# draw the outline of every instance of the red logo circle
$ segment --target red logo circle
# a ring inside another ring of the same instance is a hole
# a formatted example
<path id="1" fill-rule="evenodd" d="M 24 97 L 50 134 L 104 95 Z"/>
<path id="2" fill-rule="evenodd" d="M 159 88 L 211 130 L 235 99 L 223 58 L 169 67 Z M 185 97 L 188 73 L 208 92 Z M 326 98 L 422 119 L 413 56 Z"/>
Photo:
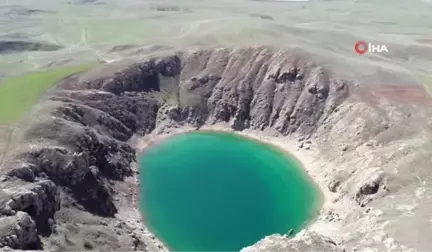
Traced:
<path id="1" fill-rule="evenodd" d="M 355 44 L 354 48 L 357 53 L 361 55 L 366 53 L 368 50 L 368 44 L 364 41 L 359 41 Z"/>

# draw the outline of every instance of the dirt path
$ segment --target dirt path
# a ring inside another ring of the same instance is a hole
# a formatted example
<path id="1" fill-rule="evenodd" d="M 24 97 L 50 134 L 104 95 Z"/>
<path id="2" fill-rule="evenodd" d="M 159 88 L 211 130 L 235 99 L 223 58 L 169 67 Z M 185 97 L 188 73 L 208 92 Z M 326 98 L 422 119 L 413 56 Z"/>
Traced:
<path id="1" fill-rule="evenodd" d="M 358 95 L 365 101 L 374 104 L 378 103 L 383 100 L 400 103 L 412 105 L 427 106 L 432 106 L 432 98 L 428 94 L 425 89 L 421 86 L 408 85 L 404 86 L 393 86 L 390 85 L 386 86 L 370 86 L 363 88 L 359 90 Z"/>

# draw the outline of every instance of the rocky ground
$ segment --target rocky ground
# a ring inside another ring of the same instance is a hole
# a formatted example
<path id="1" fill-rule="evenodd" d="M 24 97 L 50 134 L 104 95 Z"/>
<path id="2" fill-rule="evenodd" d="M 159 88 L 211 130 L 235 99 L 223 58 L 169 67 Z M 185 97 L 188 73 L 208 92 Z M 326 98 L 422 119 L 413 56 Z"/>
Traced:
<path id="1" fill-rule="evenodd" d="M 15 130 L 14 141 L 4 156 L 0 173 L 0 247 L 13 249 L 62 250 L 134 250 L 153 251 L 166 249 L 144 226 L 136 206 L 136 152 L 159 137 L 194 129 L 230 130 L 277 145 L 294 154 L 322 189 L 326 200 L 320 215 L 312 225 L 292 239 L 282 235 L 269 236 L 243 251 L 329 251 L 428 250 L 431 231 L 431 176 L 428 170 L 431 140 L 431 103 L 419 87 L 399 87 L 400 93 L 395 93 L 392 87 L 371 86 L 366 90 L 353 81 L 339 79 L 337 69 L 326 69 L 295 52 L 264 47 L 226 49 L 189 50 L 165 57 L 107 64 L 83 74 L 71 76 L 60 83 L 31 111 L 27 122 Z"/>

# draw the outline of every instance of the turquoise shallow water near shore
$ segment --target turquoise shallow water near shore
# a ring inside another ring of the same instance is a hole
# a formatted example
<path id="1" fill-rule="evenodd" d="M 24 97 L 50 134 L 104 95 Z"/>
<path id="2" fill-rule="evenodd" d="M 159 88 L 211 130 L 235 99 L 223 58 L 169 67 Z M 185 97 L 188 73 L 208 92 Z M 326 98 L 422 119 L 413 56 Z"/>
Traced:
<path id="1" fill-rule="evenodd" d="M 235 251 L 256 242 L 265 236 L 275 233 L 286 233 L 291 229 L 296 233 L 315 217 L 320 207 L 321 194 L 296 161 L 281 151 L 271 146 L 232 134 L 211 132 L 196 132 L 173 136 L 146 150 L 140 159 L 140 206 L 147 225 L 171 250 L 180 251 Z"/>

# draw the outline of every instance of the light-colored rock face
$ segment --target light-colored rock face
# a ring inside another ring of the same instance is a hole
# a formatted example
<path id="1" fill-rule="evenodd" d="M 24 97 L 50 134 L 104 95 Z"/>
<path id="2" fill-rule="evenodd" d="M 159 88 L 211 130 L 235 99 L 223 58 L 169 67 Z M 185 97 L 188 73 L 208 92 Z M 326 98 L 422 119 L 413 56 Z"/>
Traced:
<path id="1" fill-rule="evenodd" d="M 308 251 L 312 251 L 312 249 L 319 249 L 320 251 L 333 252 L 342 251 L 342 248 L 338 247 L 336 243 L 330 239 L 323 236 L 314 232 L 304 231 L 296 235 L 297 236 L 293 238 L 288 238 L 287 236 L 277 235 L 273 235 L 266 237 L 252 246 L 242 249 L 241 252 L 251 252 L 268 251 L 283 252 L 290 251 L 297 252 Z"/>
<path id="2" fill-rule="evenodd" d="M 183 61 L 183 68 L 179 90 L 179 97 L 182 113 L 193 114 L 197 110 L 201 111 L 193 123 L 198 125 L 203 123 L 228 122 L 232 123 L 232 127 L 237 130 L 248 128 L 263 130 L 267 128 L 273 128 L 284 135 L 297 131 L 309 135 L 314 131 L 320 119 L 327 116 L 348 94 L 348 83 L 330 77 L 324 69 L 307 62 L 300 57 L 287 51 L 275 51 L 265 47 L 233 50 L 222 49 L 210 51 L 197 51 L 187 52 L 182 55 Z M 188 120 L 195 118 L 189 116 Z"/>
<path id="3" fill-rule="evenodd" d="M 431 249 L 428 238 L 432 228 L 428 223 L 432 216 L 427 210 L 431 184 L 429 175 L 431 110 L 426 103 L 413 98 L 417 87 L 409 87 L 410 91 L 396 94 L 390 87 L 372 87 L 365 89 L 352 82 L 338 79 L 336 70 L 329 71 L 290 51 L 261 47 L 238 49 L 217 49 L 186 51 L 168 57 L 136 62 L 117 62 L 65 80 L 29 114 L 35 124 L 22 128 L 19 140 L 0 173 L 3 180 L 0 193 L 1 220 L 15 220 L 21 211 L 27 212 L 36 225 L 38 234 L 42 232 L 38 225 L 49 228 L 46 237 L 41 238 L 45 248 L 56 249 L 152 250 L 164 248 L 142 226 L 135 208 L 134 170 L 135 148 L 139 151 L 140 143 L 149 144 L 152 139 L 192 129 L 211 129 L 235 131 L 279 146 L 295 154 L 323 191 L 325 203 L 318 219 L 292 240 L 279 234 L 268 237 L 243 251 L 326 251 Z M 22 247 L 8 241 L 2 244 L 18 249 Z M 40 209 L 48 208 L 47 215 L 41 215 Z M 7 237 L 0 231 L 0 239 Z"/>

